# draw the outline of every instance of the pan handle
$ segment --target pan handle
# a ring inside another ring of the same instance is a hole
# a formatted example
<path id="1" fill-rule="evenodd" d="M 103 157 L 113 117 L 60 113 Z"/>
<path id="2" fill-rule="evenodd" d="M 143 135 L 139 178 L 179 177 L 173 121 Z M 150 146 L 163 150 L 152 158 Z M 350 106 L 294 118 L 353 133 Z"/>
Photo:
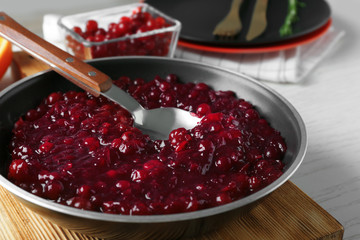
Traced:
<path id="1" fill-rule="evenodd" d="M 50 43 L 28 30 L 13 19 L 3 12 L 0 12 L 0 36 L 8 40 L 21 48 L 36 58 L 48 64 L 55 71 L 83 89 L 96 96 L 100 96 L 100 92 L 104 92 L 111 88 L 112 82 L 110 77 L 93 67 L 79 59 L 64 51 Z"/>

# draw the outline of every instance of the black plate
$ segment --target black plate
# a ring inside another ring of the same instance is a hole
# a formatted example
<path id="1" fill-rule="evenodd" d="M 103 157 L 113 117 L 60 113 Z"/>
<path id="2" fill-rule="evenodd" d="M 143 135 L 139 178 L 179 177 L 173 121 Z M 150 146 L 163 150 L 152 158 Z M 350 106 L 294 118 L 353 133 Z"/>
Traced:
<path id="1" fill-rule="evenodd" d="M 252 11 L 256 1 L 245 0 L 240 10 L 240 14 L 243 24 L 243 29 L 237 37 L 231 40 L 224 40 L 214 37 L 212 34 L 214 28 L 226 15 L 229 9 L 232 0 L 146 0 L 147 3 L 168 15 L 178 20 L 182 23 L 182 29 L 180 35 L 181 40 L 204 45 L 233 47 L 252 46 L 277 43 L 299 37 L 309 33 L 317 29 L 326 24 L 330 17 L 331 13 L 330 7 L 325 0 L 300 0 L 307 5 L 303 8 L 299 8 L 299 20 L 293 26 L 293 34 L 282 38 L 279 34 L 279 30 L 282 25 L 287 14 L 288 0 L 269 0 L 267 14 L 268 22 L 268 26 L 264 33 L 255 39 L 249 42 L 244 39 L 247 33 L 252 15 Z"/>

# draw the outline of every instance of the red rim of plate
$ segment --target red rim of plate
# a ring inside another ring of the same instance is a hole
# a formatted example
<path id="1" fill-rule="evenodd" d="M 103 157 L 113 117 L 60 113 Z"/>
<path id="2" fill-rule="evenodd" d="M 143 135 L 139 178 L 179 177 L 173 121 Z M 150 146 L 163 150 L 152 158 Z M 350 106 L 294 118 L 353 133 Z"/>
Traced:
<path id="1" fill-rule="evenodd" d="M 178 46 L 204 51 L 210 52 L 225 53 L 260 53 L 271 52 L 288 49 L 301 45 L 309 43 L 317 39 L 326 33 L 330 27 L 332 23 L 331 17 L 326 24 L 314 31 L 301 37 L 279 44 L 270 45 L 257 47 L 245 47 L 241 48 L 241 47 L 237 48 L 221 47 L 209 46 L 196 44 L 180 40 L 178 42 Z"/>

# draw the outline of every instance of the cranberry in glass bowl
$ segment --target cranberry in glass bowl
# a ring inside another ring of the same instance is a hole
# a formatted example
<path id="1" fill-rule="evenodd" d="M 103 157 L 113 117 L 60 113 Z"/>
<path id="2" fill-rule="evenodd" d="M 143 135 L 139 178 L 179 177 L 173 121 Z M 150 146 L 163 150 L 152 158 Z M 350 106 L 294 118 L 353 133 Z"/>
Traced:
<path id="1" fill-rule="evenodd" d="M 156 75 L 163 76 L 162 80 L 174 81 L 173 77 L 166 78 L 166 73 L 174 73 L 185 86 L 181 91 L 191 91 L 187 96 L 203 101 L 204 97 L 192 90 L 206 90 L 204 83 L 216 92 L 229 89 L 235 92 L 237 97 L 247 99 L 237 106 L 245 110 L 244 117 L 254 120 L 258 117 L 246 102 L 251 103 L 256 111 L 275 129 L 279 130 L 286 143 L 287 149 L 282 160 L 284 164 L 283 173 L 269 185 L 242 198 L 230 202 L 225 193 L 211 199 L 225 203 L 212 207 L 194 211 L 195 204 L 190 204 L 187 212 L 149 215 L 112 214 L 88 210 L 89 204 L 79 200 L 90 197 L 95 204 L 97 198 L 91 198 L 92 186 L 102 190 L 108 180 L 120 173 L 124 173 L 132 180 L 120 179 L 114 183 L 114 193 L 121 190 L 125 194 L 129 193 L 129 185 L 142 184 L 142 179 L 156 178 L 163 169 L 160 159 L 150 159 L 145 163 L 142 158 L 127 159 L 138 168 L 128 172 L 129 164 L 120 172 L 109 170 L 100 175 L 105 181 L 89 186 L 83 184 L 74 191 L 80 198 L 70 198 L 63 204 L 57 203 L 56 195 L 68 187 L 58 181 L 59 174 L 43 171 L 35 176 L 41 183 L 41 188 L 29 185 L 23 188 L 32 187 L 33 193 L 26 191 L 9 180 L 8 176 L 18 175 L 28 179 L 28 166 L 22 162 L 22 156 L 34 154 L 33 149 L 20 147 L 13 154 L 18 160 L 11 164 L 11 155 L 9 151 L 11 144 L 12 129 L 16 121 L 22 116 L 29 121 L 36 121 L 40 113 L 47 109 L 38 106 L 45 98 L 47 103 L 57 105 L 56 102 L 65 100 L 64 96 L 60 97 L 53 92 L 79 92 L 78 88 L 55 73 L 49 71 L 18 82 L 0 93 L 0 112 L 7 113 L 0 115 L 1 130 L 0 141 L 0 184 L 28 207 L 60 226 L 101 238 L 124 239 L 177 239 L 191 237 L 211 231 L 242 215 L 258 204 L 260 200 L 279 187 L 292 176 L 302 161 L 306 150 L 306 130 L 300 116 L 288 101 L 267 87 L 243 75 L 193 62 L 171 59 L 148 57 L 120 57 L 95 60 L 89 61 L 97 68 L 115 78 L 119 76 L 127 76 L 133 80 L 131 84 L 125 77 L 120 85 L 139 97 L 143 104 L 149 104 L 156 93 L 145 94 L 148 98 L 136 91 L 137 86 L 144 86 L 148 83 L 140 79 L 154 79 Z M 149 142 L 138 133 L 121 135 L 120 139 L 111 139 L 101 138 L 101 142 L 90 134 L 108 135 L 111 131 L 105 130 L 110 127 L 107 123 L 95 124 L 84 120 L 80 111 L 69 120 L 62 120 L 50 117 L 50 121 L 54 120 L 51 133 L 65 144 L 79 146 L 79 155 L 83 151 L 91 152 L 96 156 L 93 164 L 105 169 L 108 163 L 106 151 L 99 151 L 103 146 L 113 147 L 128 153 L 146 152 L 145 145 Z M 201 168 L 187 160 L 193 149 L 187 149 L 195 142 L 181 129 L 172 133 L 163 154 L 178 154 L 182 163 L 190 162 L 186 169 L 201 173 L 207 169 L 206 161 L 199 161 Z M 212 131 L 222 130 L 214 121 L 221 119 L 221 115 L 213 111 L 223 108 L 225 101 L 220 102 L 213 108 L 201 104 L 193 105 L 187 109 L 208 116 L 204 123 Z M 82 140 L 76 142 L 59 133 L 59 125 L 66 124 L 69 132 L 73 130 L 69 121 L 79 122 L 91 132 L 77 134 Z M 227 156 L 232 160 L 233 153 L 223 146 L 213 153 L 214 165 L 218 172 L 228 171 Z M 222 143 L 218 139 L 232 137 L 234 141 L 240 136 L 235 130 L 216 139 L 203 139 L 196 150 L 204 153 L 214 149 L 213 145 Z M 42 139 L 43 143 L 35 148 L 35 153 L 46 155 L 60 149 L 48 135 Z M 74 98 L 78 101 L 86 101 L 88 107 L 95 106 L 93 99 L 85 97 L 84 92 L 76 96 L 71 93 L 66 98 Z M 77 112 L 75 104 L 69 112 L 58 106 L 54 108 L 60 117 Z M 237 182 L 228 184 L 222 189 L 226 192 L 234 190 L 244 177 L 237 176 Z M 118 203 L 106 201 L 101 209 L 110 210 L 120 209 Z M 169 85 L 158 79 L 155 83 L 160 91 L 169 91 Z M 105 106 L 95 111 L 99 118 L 106 112 L 116 110 Z M 116 117 L 117 121 L 122 121 L 117 130 L 125 130 L 124 125 L 128 124 L 126 114 L 124 118 Z M 166 172 L 170 177 L 159 182 L 166 184 L 177 184 L 171 176 L 172 172 Z M 147 194 L 136 187 L 134 191 L 140 191 L 147 200 L 156 199 L 156 195 Z M 196 184 L 195 190 L 206 193 L 206 184 Z M 228 96 L 227 92 L 212 95 L 210 100 Z M 249 157 L 256 162 L 259 154 L 249 150 Z M 266 164 L 259 159 L 256 169 L 266 169 Z M 64 163 L 61 168 L 65 174 L 73 165 Z M 201 138 L 201 129 L 194 129 L 191 135 Z M 162 148 L 162 144 L 153 144 L 152 154 Z M 256 188 L 257 183 L 256 179 L 250 177 L 247 182 Z M 136 203 L 135 210 L 139 213 L 144 209 L 142 204 Z M 266 150 L 265 155 L 268 159 L 274 156 L 274 152 Z M 72 161 L 71 157 L 66 159 L 69 152 L 64 151 L 62 157 L 67 161 Z M 180 102 L 179 107 L 188 105 L 185 98 Z M 150 188 L 159 189 L 157 184 L 147 183 Z M 169 161 L 167 167 L 177 167 L 175 162 Z M 162 209 L 156 204 L 152 204 L 152 209 Z M 175 104 L 171 101 L 165 101 L 160 104 Z M 92 181 L 92 175 L 90 171 L 87 180 Z M 172 204 L 173 208 L 167 208 L 172 210 L 176 209 L 177 204 Z M 254 136 L 253 142 L 262 140 Z M 95 125 L 97 131 L 90 131 Z M 232 121 L 224 121 L 225 126 Z M 84 161 L 84 166 L 92 165 Z M 45 194 L 47 198 L 36 195 Z M 22 123 L 17 123 L 20 130 Z M 16 134 L 21 138 L 21 131 Z M 171 100 L 169 96 L 163 99 Z M 62 158 L 55 158 L 56 162 Z"/>
<path id="2" fill-rule="evenodd" d="M 145 3 L 138 3 L 83 13 L 66 16 L 60 18 L 58 24 L 62 30 L 67 51 L 76 56 L 82 59 L 89 59 L 119 56 L 150 56 L 173 57 L 179 36 L 181 26 L 180 22 L 166 15 Z"/>

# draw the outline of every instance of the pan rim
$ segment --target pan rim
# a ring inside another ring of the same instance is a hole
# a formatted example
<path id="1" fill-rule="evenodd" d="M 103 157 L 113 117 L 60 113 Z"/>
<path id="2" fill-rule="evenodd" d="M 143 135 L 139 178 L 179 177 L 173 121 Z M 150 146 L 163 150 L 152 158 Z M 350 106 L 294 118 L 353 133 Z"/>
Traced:
<path id="1" fill-rule="evenodd" d="M 34 195 L 22 189 L 8 180 L 2 175 L 0 175 L 0 185 L 17 197 L 30 203 L 58 213 L 86 219 L 97 220 L 108 222 L 139 223 L 153 223 L 174 222 L 192 220 L 221 214 L 236 209 L 244 207 L 263 198 L 281 186 L 292 177 L 301 164 L 305 156 L 308 144 L 305 123 L 298 112 L 289 101 L 274 90 L 268 86 L 244 74 L 206 64 L 188 60 L 158 57 L 130 56 L 132 57 L 115 57 L 91 60 L 86 61 L 89 63 L 112 61 L 124 61 L 131 60 L 136 61 L 140 60 L 151 61 L 170 61 L 177 63 L 189 64 L 230 74 L 256 85 L 265 90 L 281 101 L 290 111 L 295 119 L 301 135 L 300 146 L 293 162 L 289 168 L 287 168 L 283 175 L 267 186 L 257 192 L 235 201 L 224 205 L 191 212 L 171 214 L 161 215 L 143 215 L 139 216 L 133 215 L 124 215 L 110 214 L 79 209 L 59 204 L 43 198 Z M 20 80 L 4 89 L 0 93 L 0 99 L 13 89 L 24 83 L 42 75 L 46 74 L 52 70 L 46 70 Z"/>

